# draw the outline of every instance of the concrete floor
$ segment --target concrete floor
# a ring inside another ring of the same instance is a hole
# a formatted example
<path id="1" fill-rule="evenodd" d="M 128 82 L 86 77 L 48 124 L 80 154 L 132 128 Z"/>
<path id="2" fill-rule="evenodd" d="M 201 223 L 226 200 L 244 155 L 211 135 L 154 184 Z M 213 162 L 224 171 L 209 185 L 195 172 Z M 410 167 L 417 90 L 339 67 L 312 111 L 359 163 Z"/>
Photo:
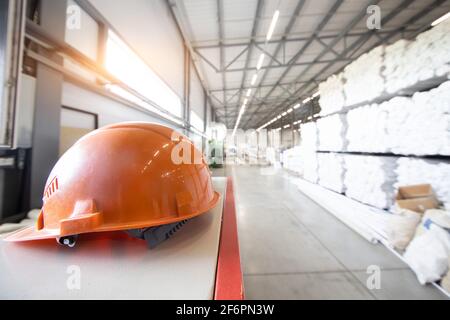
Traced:
<path id="1" fill-rule="evenodd" d="M 399 259 L 381 245 L 375 245 L 368 242 L 298 190 L 287 178 L 287 173 L 282 170 L 275 172 L 263 168 L 247 166 L 231 166 L 220 169 L 214 169 L 213 174 L 217 176 L 232 176 L 234 181 L 239 237 L 246 299 L 446 299 L 441 292 L 432 286 L 421 286 L 412 271 Z M 368 289 L 366 282 L 369 276 L 367 268 L 374 265 L 380 268 L 381 285 L 379 289 Z"/>

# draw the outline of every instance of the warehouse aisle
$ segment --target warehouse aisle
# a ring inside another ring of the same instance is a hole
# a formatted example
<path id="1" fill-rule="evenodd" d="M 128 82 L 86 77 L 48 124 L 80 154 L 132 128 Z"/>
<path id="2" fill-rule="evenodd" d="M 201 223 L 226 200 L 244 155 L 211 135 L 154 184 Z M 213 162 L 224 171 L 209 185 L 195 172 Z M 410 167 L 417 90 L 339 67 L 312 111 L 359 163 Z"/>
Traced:
<path id="1" fill-rule="evenodd" d="M 438 290 L 431 286 L 422 287 L 417 281 L 412 271 L 400 260 L 381 245 L 374 245 L 369 243 L 325 210 L 297 190 L 283 170 L 275 172 L 271 169 L 246 166 L 232 166 L 227 168 L 214 170 L 214 175 L 225 175 L 232 176 L 234 181 L 241 256 L 244 278 L 246 298 L 251 299 L 439 299 L 446 298 Z M 366 287 L 367 276 L 367 267 L 373 265 L 381 269 L 381 288 L 370 290 Z"/>

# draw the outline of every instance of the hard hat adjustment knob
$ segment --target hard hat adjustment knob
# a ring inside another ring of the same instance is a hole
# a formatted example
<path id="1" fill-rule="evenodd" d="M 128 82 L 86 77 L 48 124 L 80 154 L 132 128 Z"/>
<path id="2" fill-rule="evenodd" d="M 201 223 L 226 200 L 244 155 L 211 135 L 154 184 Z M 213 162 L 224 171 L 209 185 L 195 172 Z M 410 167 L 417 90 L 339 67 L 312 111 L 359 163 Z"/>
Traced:
<path id="1" fill-rule="evenodd" d="M 67 246 L 72 248 L 73 247 L 75 246 L 76 242 L 76 241 L 78 237 L 77 235 L 70 235 L 72 236 L 58 237 L 56 239 L 58 243 L 58 244 Z"/>

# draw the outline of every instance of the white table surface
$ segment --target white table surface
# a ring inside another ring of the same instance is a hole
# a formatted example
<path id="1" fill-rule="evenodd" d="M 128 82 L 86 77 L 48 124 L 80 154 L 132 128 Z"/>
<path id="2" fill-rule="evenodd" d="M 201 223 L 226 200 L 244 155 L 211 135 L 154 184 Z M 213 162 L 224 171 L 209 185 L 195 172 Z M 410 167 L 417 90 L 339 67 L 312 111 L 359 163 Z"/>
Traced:
<path id="1" fill-rule="evenodd" d="M 144 240 L 130 238 L 123 232 L 111 233 L 101 237 L 85 235 L 80 236 L 75 247 L 71 248 L 58 245 L 55 240 L 49 240 L 18 243 L 8 243 L 0 240 L 0 299 L 213 299 L 223 205 L 223 201 L 226 188 L 226 178 L 213 177 L 214 188 L 222 195 L 219 204 L 209 212 L 191 220 L 169 239 L 150 251 Z M 80 289 L 76 288 L 76 283 L 80 284 Z"/>

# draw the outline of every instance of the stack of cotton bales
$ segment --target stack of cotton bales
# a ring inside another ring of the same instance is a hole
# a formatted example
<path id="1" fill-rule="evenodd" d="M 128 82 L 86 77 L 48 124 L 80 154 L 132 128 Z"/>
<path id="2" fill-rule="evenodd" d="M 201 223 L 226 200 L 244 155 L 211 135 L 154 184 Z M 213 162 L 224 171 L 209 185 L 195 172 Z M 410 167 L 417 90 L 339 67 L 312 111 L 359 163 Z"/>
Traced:
<path id="1" fill-rule="evenodd" d="M 384 153 L 388 152 L 388 143 L 385 130 L 386 122 L 387 124 L 388 113 L 376 103 L 351 110 L 347 114 L 347 126 L 346 138 L 348 142 L 347 150 L 353 152 Z"/>
<path id="2" fill-rule="evenodd" d="M 397 166 L 396 170 L 397 176 L 397 182 L 394 186 L 397 188 L 402 186 L 420 184 L 430 184 L 437 195 L 438 200 L 444 203 L 447 210 L 450 210 L 450 162 L 435 160 L 403 157 L 397 160 Z"/>
<path id="3" fill-rule="evenodd" d="M 405 97 L 396 97 L 379 105 L 375 104 L 354 109 L 348 112 L 346 121 L 348 126 L 346 136 L 348 143 L 347 150 L 355 152 L 390 153 L 402 155 L 450 155 L 450 81 L 447 81 L 437 88 L 430 91 L 415 93 L 413 98 Z"/>
<path id="4" fill-rule="evenodd" d="M 418 35 L 415 41 L 411 44 L 409 56 L 413 65 L 412 72 L 415 70 L 419 80 L 426 80 L 435 76 L 441 76 L 450 72 L 450 57 L 448 53 L 450 49 L 450 20 L 445 20 L 445 21 L 431 29 Z"/>
<path id="5" fill-rule="evenodd" d="M 302 175 L 305 180 L 315 183 L 317 183 L 318 177 L 318 172 L 317 153 L 316 155 L 318 140 L 316 123 L 311 122 L 300 125 L 301 142 L 299 148 L 303 171 Z"/>
<path id="6" fill-rule="evenodd" d="M 448 53 L 450 50 L 450 20 L 446 20 L 428 31 L 422 33 L 412 42 L 400 40 L 386 48 L 385 53 L 385 67 L 383 74 L 385 81 L 386 92 L 390 93 L 394 93 L 404 88 L 413 86 L 419 82 L 436 77 L 444 76 L 450 72 L 450 57 Z"/>
<path id="7" fill-rule="evenodd" d="M 283 167 L 289 170 L 298 174 L 302 174 L 303 170 L 303 164 L 299 146 L 289 149 L 285 150 L 283 153 Z"/>
<path id="8" fill-rule="evenodd" d="M 344 182 L 346 195 L 351 198 L 381 209 L 386 209 L 392 206 L 395 196 L 395 191 L 394 184 L 396 180 L 395 169 L 397 157 L 385 157 L 361 155 L 347 155 L 344 156 L 345 171 L 346 169 Z"/>
<path id="9" fill-rule="evenodd" d="M 266 160 L 270 165 L 274 165 L 277 161 L 276 156 L 276 152 L 275 148 L 269 147 L 266 149 L 266 153 L 265 156 Z"/>
<path id="10" fill-rule="evenodd" d="M 337 114 L 322 118 L 317 121 L 318 145 L 318 150 L 323 151 L 345 151 L 347 147 L 346 136 L 346 131 L 347 127 L 346 120 L 346 116 L 342 114 Z"/>
<path id="11" fill-rule="evenodd" d="M 331 76 L 327 78 L 327 80 L 319 84 L 319 88 L 320 96 L 319 102 L 321 109 L 320 115 L 324 116 L 333 113 L 340 111 L 345 106 L 344 85 L 343 76 L 341 72 L 340 74 Z"/>
<path id="12" fill-rule="evenodd" d="M 416 93 L 412 99 L 402 98 L 395 98 L 389 101 L 388 106 L 389 119 L 386 125 L 386 130 L 390 144 L 390 151 L 393 153 L 407 155 L 450 155 L 450 81 L 437 88 L 427 92 Z"/>
<path id="13" fill-rule="evenodd" d="M 346 106 L 348 106 L 372 100 L 380 96 L 384 91 L 384 79 L 381 73 L 383 66 L 383 60 L 384 46 L 378 46 L 369 52 L 362 55 L 356 60 L 344 68 L 344 76 L 345 80 L 344 89 L 346 101 L 345 102 Z"/>
<path id="14" fill-rule="evenodd" d="M 318 184 L 324 187 L 332 190 L 339 193 L 344 193 L 344 166 L 343 155 L 334 153 L 317 153 L 318 165 Z"/>
<path id="15" fill-rule="evenodd" d="M 394 93 L 401 89 L 405 87 L 405 78 L 407 78 L 410 72 L 411 67 L 405 59 L 405 55 L 409 45 L 411 44 L 411 41 L 401 39 L 397 41 L 393 44 L 388 46 L 385 48 L 384 63 L 385 69 L 381 72 L 385 79 L 385 88 L 387 93 Z"/>

